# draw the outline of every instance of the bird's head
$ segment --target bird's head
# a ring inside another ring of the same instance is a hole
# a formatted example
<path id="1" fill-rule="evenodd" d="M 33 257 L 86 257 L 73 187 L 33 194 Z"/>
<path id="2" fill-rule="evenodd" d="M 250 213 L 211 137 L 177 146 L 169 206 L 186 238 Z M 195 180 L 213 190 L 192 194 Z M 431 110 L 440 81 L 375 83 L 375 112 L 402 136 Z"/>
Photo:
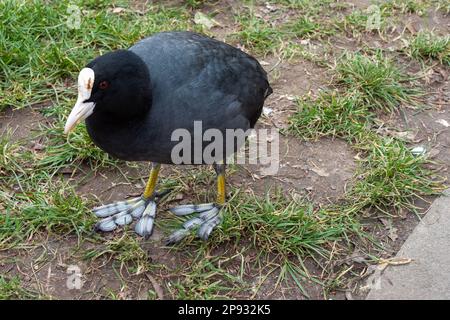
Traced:
<path id="1" fill-rule="evenodd" d="M 66 134 L 73 130 L 77 124 L 90 116 L 94 113 L 104 113 L 111 120 L 124 120 L 133 118 L 146 112 L 150 108 L 151 102 L 151 85 L 148 69 L 144 62 L 135 54 L 128 50 L 118 50 L 98 57 L 93 60 L 84 68 L 80 72 L 78 78 L 78 97 L 76 103 L 67 120 L 64 131 Z"/>

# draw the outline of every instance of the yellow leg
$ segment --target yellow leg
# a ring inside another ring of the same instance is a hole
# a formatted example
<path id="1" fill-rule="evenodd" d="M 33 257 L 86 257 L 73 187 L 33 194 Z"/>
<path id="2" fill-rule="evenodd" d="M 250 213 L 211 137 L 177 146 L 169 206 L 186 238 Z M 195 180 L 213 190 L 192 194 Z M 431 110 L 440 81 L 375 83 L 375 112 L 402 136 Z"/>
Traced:
<path id="1" fill-rule="evenodd" d="M 161 165 L 159 164 L 152 164 L 152 167 L 148 181 L 143 195 L 144 199 L 146 199 L 150 198 L 153 194 L 154 193 Z"/>
<path id="2" fill-rule="evenodd" d="M 221 205 L 225 203 L 226 196 L 225 179 L 225 165 L 223 164 L 217 164 L 214 166 L 217 176 L 217 204 Z"/>
<path id="3" fill-rule="evenodd" d="M 217 203 L 220 204 L 220 205 L 225 203 L 225 197 L 226 199 L 225 193 L 226 189 L 225 188 L 225 175 L 226 174 L 222 173 L 217 176 Z"/>

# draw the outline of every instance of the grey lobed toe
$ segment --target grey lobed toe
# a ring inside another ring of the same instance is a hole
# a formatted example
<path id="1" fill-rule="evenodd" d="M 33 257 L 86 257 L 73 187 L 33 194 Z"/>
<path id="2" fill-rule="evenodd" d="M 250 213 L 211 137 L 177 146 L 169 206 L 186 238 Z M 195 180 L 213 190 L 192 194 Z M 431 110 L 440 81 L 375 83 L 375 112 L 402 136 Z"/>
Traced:
<path id="1" fill-rule="evenodd" d="M 144 203 L 143 202 L 142 198 L 138 197 L 140 198 L 136 198 L 124 201 L 121 201 L 105 205 L 94 208 L 93 211 L 96 216 L 102 218 L 110 216 L 129 209 L 133 207 L 133 205 L 134 205 L 140 202 Z"/>
<path id="2" fill-rule="evenodd" d="M 145 209 L 142 214 L 142 216 L 136 224 L 135 228 L 135 232 L 146 239 L 151 236 L 153 230 L 154 220 L 156 216 L 156 204 L 154 201 L 150 201 Z"/>
<path id="3" fill-rule="evenodd" d="M 180 241 L 188 235 L 192 229 L 198 227 L 197 236 L 206 241 L 214 228 L 222 222 L 222 217 L 220 213 L 220 207 L 212 203 L 204 204 L 197 205 L 191 204 L 179 206 L 171 209 L 170 211 L 178 216 L 182 216 L 194 213 L 199 213 L 198 216 L 184 222 L 181 229 L 177 230 L 170 235 L 166 241 L 166 245 L 174 244 Z"/>
<path id="4" fill-rule="evenodd" d="M 191 214 L 195 213 L 199 213 L 205 211 L 213 209 L 216 205 L 213 203 L 207 203 L 205 204 L 198 204 L 200 205 L 190 204 L 177 206 L 170 209 L 168 210 L 172 213 L 178 216 L 182 216 Z"/>
<path id="5" fill-rule="evenodd" d="M 205 241 L 206 241 L 213 230 L 214 228 L 222 222 L 222 218 L 219 214 L 211 219 L 203 223 L 200 227 L 197 232 L 198 237 Z"/>

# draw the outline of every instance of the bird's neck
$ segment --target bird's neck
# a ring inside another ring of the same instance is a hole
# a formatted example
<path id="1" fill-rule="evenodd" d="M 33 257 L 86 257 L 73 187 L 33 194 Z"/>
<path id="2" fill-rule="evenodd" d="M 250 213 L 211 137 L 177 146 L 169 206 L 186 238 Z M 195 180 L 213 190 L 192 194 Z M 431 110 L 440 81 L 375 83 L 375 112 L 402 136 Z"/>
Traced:
<path id="1" fill-rule="evenodd" d="M 133 112 L 129 112 L 131 108 L 125 105 L 123 108 L 124 112 L 111 111 L 107 110 L 98 110 L 86 119 L 86 124 L 95 127 L 99 126 L 104 128 L 125 127 L 129 126 L 131 123 L 138 124 L 144 121 L 147 117 L 147 115 L 151 107 L 151 103 L 146 106 L 142 106 L 138 111 L 134 105 Z M 128 112 L 125 111 L 128 109 Z"/>

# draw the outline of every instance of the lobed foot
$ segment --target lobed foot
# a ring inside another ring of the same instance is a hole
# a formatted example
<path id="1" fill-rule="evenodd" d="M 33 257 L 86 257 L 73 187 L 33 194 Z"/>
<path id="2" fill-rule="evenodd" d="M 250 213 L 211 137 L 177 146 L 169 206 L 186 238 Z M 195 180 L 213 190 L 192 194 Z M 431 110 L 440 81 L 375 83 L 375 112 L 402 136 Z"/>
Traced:
<path id="1" fill-rule="evenodd" d="M 214 228 L 222 222 L 222 216 L 220 212 L 221 208 L 219 205 L 212 203 L 204 204 L 194 205 L 196 204 L 181 205 L 168 210 L 179 217 L 196 213 L 199 214 L 183 223 L 182 228 L 172 233 L 166 241 L 167 246 L 168 245 L 176 243 L 180 241 L 190 233 L 194 228 L 198 228 L 197 232 L 197 236 L 206 241 Z"/>
<path id="2" fill-rule="evenodd" d="M 146 239 L 151 236 L 156 215 L 156 198 L 160 198 L 163 194 L 156 194 L 149 199 L 139 197 L 124 201 L 121 201 L 98 207 L 93 209 L 94 214 L 101 219 L 95 224 L 95 230 L 99 231 L 108 232 L 115 230 L 117 227 L 130 224 L 134 220 L 138 220 L 135 226 L 135 232 Z M 183 216 L 196 213 L 197 215 L 183 223 L 182 228 L 172 233 L 166 241 L 168 245 L 180 242 L 184 238 L 194 229 L 197 228 L 197 236 L 203 240 L 207 240 L 213 229 L 222 222 L 221 206 L 213 203 L 195 205 L 191 204 L 178 206 L 169 210 L 177 216 Z"/>
<path id="3" fill-rule="evenodd" d="M 95 228 L 98 231 L 109 232 L 114 230 L 119 226 L 123 226 L 131 223 L 135 219 L 139 219 L 135 226 L 135 232 L 143 237 L 148 238 L 152 233 L 154 221 L 156 214 L 156 204 L 155 200 L 145 199 L 142 197 L 132 199 L 118 202 L 94 208 L 93 211 L 96 216 L 102 219 L 96 223 Z"/>

